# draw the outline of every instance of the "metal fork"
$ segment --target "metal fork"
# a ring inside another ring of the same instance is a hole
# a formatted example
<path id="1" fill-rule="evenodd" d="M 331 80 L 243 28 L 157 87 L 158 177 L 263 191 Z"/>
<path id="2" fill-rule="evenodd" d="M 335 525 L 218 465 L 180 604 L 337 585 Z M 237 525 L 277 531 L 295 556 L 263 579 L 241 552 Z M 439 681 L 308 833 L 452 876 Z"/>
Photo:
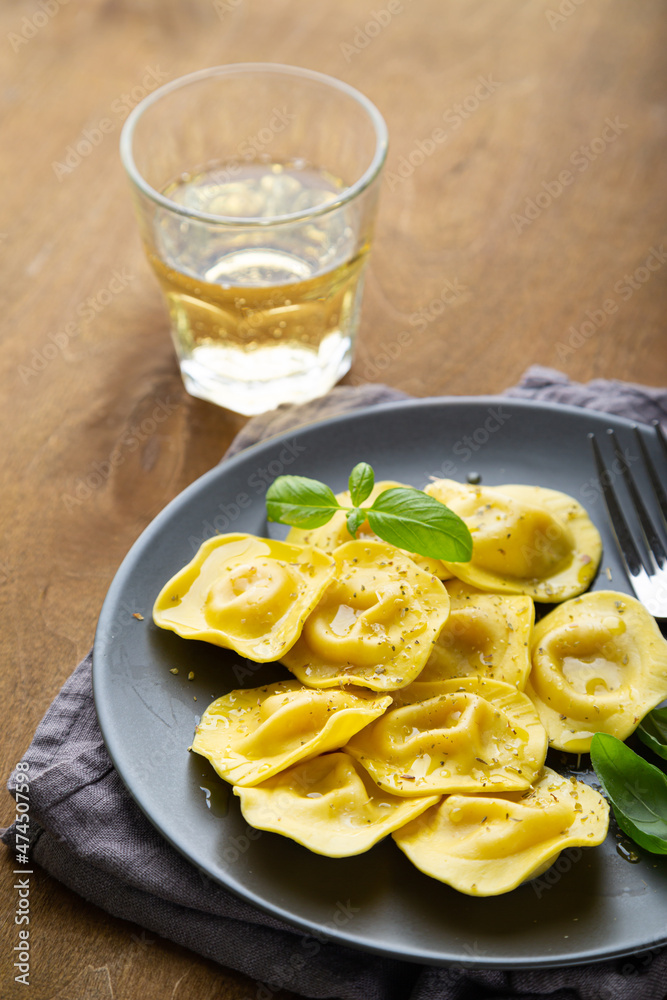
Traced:
<path id="1" fill-rule="evenodd" d="M 605 466 L 597 440 L 593 433 L 589 433 L 599 480 L 603 493 L 611 525 L 620 555 L 631 585 L 637 597 L 654 617 L 660 620 L 667 620 L 667 553 L 658 529 L 646 506 L 613 430 L 609 429 L 607 433 L 612 443 L 615 459 L 627 487 L 640 526 L 641 540 L 638 545 L 633 536 L 612 483 L 613 475 Z M 639 429 L 635 426 L 633 430 L 639 449 L 661 516 L 663 529 L 667 531 L 667 499 L 665 491 Z M 653 420 L 652 424 L 667 461 L 667 439 L 658 421 Z"/>

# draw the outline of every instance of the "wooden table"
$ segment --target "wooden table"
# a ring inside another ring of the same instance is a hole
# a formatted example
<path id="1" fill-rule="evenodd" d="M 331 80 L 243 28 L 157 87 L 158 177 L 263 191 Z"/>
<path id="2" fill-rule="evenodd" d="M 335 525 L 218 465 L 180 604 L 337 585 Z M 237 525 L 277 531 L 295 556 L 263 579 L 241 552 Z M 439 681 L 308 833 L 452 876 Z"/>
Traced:
<path id="1" fill-rule="evenodd" d="M 357 86 L 377 104 L 387 119 L 391 140 L 356 361 L 346 382 L 382 381 L 417 395 L 495 393 L 517 381 L 529 362 L 557 366 L 579 381 L 602 375 L 663 386 L 667 381 L 665 342 L 667 235 L 665 60 L 667 24 L 662 0 L 413 0 L 361 4 L 348 0 L 71 0 L 21 0 L 1 7 L 3 136 L 1 158 L 6 171 L 0 237 L 4 292 L 1 393 L 4 424 L 0 588 L 2 607 L 2 777 L 4 782 L 63 680 L 90 646 L 104 594 L 127 548 L 166 503 L 217 461 L 244 419 L 185 394 L 169 342 L 165 310 L 141 249 L 117 149 L 120 128 L 130 106 L 159 83 L 208 65 L 238 61 L 277 61 L 319 69 Z M 38 870 L 32 878 L 32 1000 L 157 997 L 185 1000 L 257 996 L 258 985 L 90 906 Z M 16 936 L 10 857 L 1 851 L 4 905 L 1 997 L 26 996 L 5 970 Z M 0 822 L 10 822 L 14 805 L 6 794 L 0 797 Z M 118 447 L 123 459 L 109 474 L 104 463 Z M 150 421 L 157 405 L 167 418 Z"/>

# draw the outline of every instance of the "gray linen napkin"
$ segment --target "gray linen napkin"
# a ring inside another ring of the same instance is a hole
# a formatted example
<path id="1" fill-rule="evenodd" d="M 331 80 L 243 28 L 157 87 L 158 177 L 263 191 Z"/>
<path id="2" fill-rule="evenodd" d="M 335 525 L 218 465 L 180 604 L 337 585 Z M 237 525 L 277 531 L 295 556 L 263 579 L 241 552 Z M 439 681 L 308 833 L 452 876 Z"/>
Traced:
<path id="1" fill-rule="evenodd" d="M 194 868 L 160 836 L 131 799 L 110 762 L 93 707 L 90 653 L 71 675 L 48 710 L 24 756 L 30 775 L 30 859 L 73 890 L 116 916 L 122 917 L 258 980 L 251 997 L 261 1000 L 284 988 L 311 998 L 340 998 L 344 1000 L 586 1000 L 664 1000 L 667 981 L 667 949 L 616 962 L 550 970 L 493 971 L 427 967 L 376 956 L 310 937 L 235 897 Z M 532 367 L 509 395 L 548 400 L 600 409 L 642 421 L 659 419 L 667 425 L 667 391 L 599 379 L 583 387 L 550 369 Z M 251 419 L 224 457 L 269 436 L 349 410 L 405 396 L 384 386 L 355 387 L 339 387 L 319 401 Z M 2 832 L 2 841 L 15 852 L 18 832 L 15 824 Z M 7 786 L 14 795 L 21 771 L 13 771 Z"/>

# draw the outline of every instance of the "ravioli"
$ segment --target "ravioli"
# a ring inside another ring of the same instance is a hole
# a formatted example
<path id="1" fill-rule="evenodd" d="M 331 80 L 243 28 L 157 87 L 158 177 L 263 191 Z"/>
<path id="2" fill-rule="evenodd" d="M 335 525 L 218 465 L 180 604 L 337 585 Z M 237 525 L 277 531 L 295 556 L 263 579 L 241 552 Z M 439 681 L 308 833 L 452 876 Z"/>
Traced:
<path id="1" fill-rule="evenodd" d="M 257 688 L 235 690 L 213 702 L 206 710 L 197 727 L 192 749 L 208 759 L 221 778 L 235 785 L 252 786 L 269 778 L 293 764 L 344 745 L 352 735 L 382 714 L 391 703 L 391 697 L 375 697 L 364 691 L 357 692 L 338 690 L 324 692 L 307 689 L 294 680 Z"/>
<path id="2" fill-rule="evenodd" d="M 231 649 L 257 662 L 277 660 L 298 639 L 305 619 L 316 604 L 333 576 L 335 564 L 331 557 L 314 547 L 296 545 L 235 533 L 213 537 L 202 544 L 196 556 L 163 587 L 155 602 L 153 616 L 156 625 L 175 632 L 182 637 L 203 640 Z"/>
<path id="3" fill-rule="evenodd" d="M 667 644 L 653 618 L 640 602 L 626 594 L 598 590 L 562 604 L 544 617 L 535 628 L 532 644 L 532 669 L 526 688 L 548 733 L 551 744 L 558 749 L 578 753 L 588 752 L 594 732 L 610 733 L 623 741 L 633 732 L 643 716 L 667 697 Z"/>
<path id="4" fill-rule="evenodd" d="M 440 633 L 425 667 L 419 675 L 418 681 L 442 680 L 466 676 L 478 676 L 502 681 L 523 690 L 530 670 L 530 642 L 535 613 L 532 598 L 522 595 L 500 595 L 484 593 L 457 580 L 449 580 L 446 585 L 450 600 L 450 613 Z"/>
<path id="5" fill-rule="evenodd" d="M 251 826 L 287 836 L 315 853 L 331 857 L 344 857 L 363 853 L 388 834 L 415 818 L 439 800 L 438 796 L 411 799 L 401 798 L 382 792 L 358 763 L 345 752 L 332 752 L 296 765 L 251 788 L 235 786 L 234 792 L 240 799 L 243 816 Z"/>
<path id="6" fill-rule="evenodd" d="M 468 563 L 445 563 L 453 575 L 471 585 L 486 591 L 529 595 L 536 601 L 552 603 L 562 601 L 584 592 L 595 577 L 602 551 L 600 535 L 583 507 L 574 499 L 563 493 L 539 487 L 515 485 L 488 487 L 465 485 L 442 478 L 427 486 L 425 491 L 447 505 L 465 521 L 473 538 L 473 557 Z"/>
<path id="7" fill-rule="evenodd" d="M 449 597 L 443 583 L 434 576 L 426 573 L 398 549 L 380 541 L 350 541 L 338 547 L 333 554 L 336 565 L 335 577 L 306 621 L 300 638 L 290 650 L 282 656 L 282 661 L 305 685 L 324 688 L 353 683 L 379 691 L 396 689 L 409 683 L 424 667 L 432 647 L 449 613 Z"/>
<path id="8" fill-rule="evenodd" d="M 575 779 L 564 778 L 546 767 L 541 777 L 527 793 L 502 795 L 451 795 L 393 834 L 393 839 L 414 865 L 426 874 L 468 895 L 489 896 L 507 892 L 551 867 L 563 849 L 573 846 L 593 846 L 602 843 L 608 831 L 609 807 L 604 798 L 596 791 Z"/>
<path id="9" fill-rule="evenodd" d="M 292 528 L 288 534 L 287 541 L 302 544 L 315 545 L 328 553 L 332 553 L 338 547 L 346 542 L 353 540 L 348 530 L 345 511 L 340 511 L 335 513 L 328 523 L 317 529 L 304 529 Z M 427 557 L 404 550 L 400 550 L 410 557 L 421 569 L 443 580 L 451 578 L 452 574 L 441 560 Z M 368 498 L 363 502 L 363 506 L 370 506 L 379 495 L 387 489 L 399 487 L 406 488 L 406 484 L 393 481 L 376 482 Z M 356 540 L 379 540 L 366 519 L 357 532 Z M 339 505 L 352 506 L 351 494 L 347 490 L 336 495 Z"/>
<path id="10" fill-rule="evenodd" d="M 351 739 L 345 749 L 359 761 L 383 790 L 403 797 L 460 792 L 509 791 L 527 789 L 544 763 L 547 745 L 546 733 L 529 698 L 512 686 L 501 682 L 469 677 L 444 681 L 414 683 L 396 696 L 403 701 L 413 695 L 413 700 L 396 706 Z"/>

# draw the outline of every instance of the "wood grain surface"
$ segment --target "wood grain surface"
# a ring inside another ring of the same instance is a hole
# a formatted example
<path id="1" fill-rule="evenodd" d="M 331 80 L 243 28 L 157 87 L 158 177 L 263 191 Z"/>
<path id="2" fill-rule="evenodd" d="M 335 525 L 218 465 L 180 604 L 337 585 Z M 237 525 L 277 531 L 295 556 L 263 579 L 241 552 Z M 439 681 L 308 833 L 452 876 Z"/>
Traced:
<path id="1" fill-rule="evenodd" d="M 168 336 L 165 308 L 141 249 L 116 147 L 126 109 L 157 84 L 204 66 L 237 61 L 275 61 L 315 68 L 354 84 L 374 100 L 388 121 L 391 143 L 367 285 L 357 357 L 346 382 L 386 382 L 416 395 L 494 393 L 511 385 L 532 361 L 561 368 L 578 381 L 600 376 L 664 385 L 667 381 L 665 341 L 667 218 L 666 10 L 661 0 L 400 0 L 310 0 L 14 0 L 0 6 L 3 200 L 0 230 L 3 305 L 0 395 L 3 419 L 0 578 L 2 669 L 1 775 L 4 782 L 64 679 L 90 646 L 104 593 L 130 545 L 164 504 L 216 462 L 244 420 L 184 393 Z M 14 983 L 9 958 L 16 940 L 12 860 L 1 850 L 3 926 L 0 997 L 39 1000 L 134 1000 L 139 996 L 194 1000 L 260 996 L 258 985 L 94 908 L 37 870 L 32 878 L 32 957 L 30 991 Z M 67 151 L 105 118 L 111 124 L 78 163 Z M 14 803 L 1 794 L 0 822 L 11 822 Z M 112 472 L 105 463 L 115 452 L 121 457 Z"/>

